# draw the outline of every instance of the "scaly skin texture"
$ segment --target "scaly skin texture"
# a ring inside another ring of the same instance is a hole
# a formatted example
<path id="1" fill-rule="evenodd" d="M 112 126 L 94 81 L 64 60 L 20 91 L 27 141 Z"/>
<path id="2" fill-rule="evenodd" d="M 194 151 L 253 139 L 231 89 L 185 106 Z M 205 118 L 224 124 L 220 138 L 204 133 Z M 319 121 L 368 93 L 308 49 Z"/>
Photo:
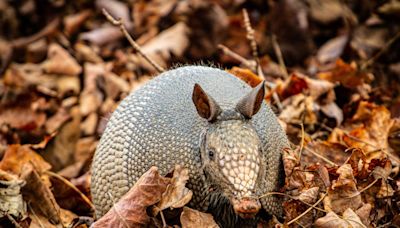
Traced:
<path id="1" fill-rule="evenodd" d="M 235 107 L 239 100 L 252 90 L 245 83 L 224 71 L 215 68 L 199 66 L 187 66 L 164 72 L 124 99 L 111 117 L 95 153 L 92 168 L 91 189 L 97 217 L 104 215 L 134 184 L 151 166 L 157 166 L 162 174 L 169 173 L 177 163 L 188 168 L 190 177 L 187 187 L 193 190 L 194 195 L 190 204 L 194 208 L 212 213 L 220 225 L 228 227 L 238 226 L 248 222 L 234 213 L 229 199 L 246 195 L 257 198 L 267 192 L 274 191 L 281 186 L 283 179 L 281 156 L 283 149 L 288 147 L 288 141 L 274 114 L 267 105 L 262 104 L 261 109 L 251 119 L 247 119 L 236 112 Z M 192 100 L 193 87 L 195 83 L 199 84 L 209 96 L 213 98 L 222 110 L 214 124 L 200 117 Z M 208 161 L 201 151 L 203 134 L 209 136 L 205 150 L 209 147 L 215 147 L 215 159 L 226 158 L 226 153 L 234 151 L 218 147 L 235 147 L 237 152 L 243 151 L 246 162 L 239 162 L 238 158 L 221 161 L 209 160 L 214 165 L 207 168 Z M 281 200 L 273 195 L 260 199 L 263 208 L 270 214 L 281 216 L 282 212 Z M 207 170 L 211 170 L 215 173 L 207 175 Z M 237 179 L 229 179 L 230 175 Z M 239 163 L 239 169 L 235 169 Z"/>

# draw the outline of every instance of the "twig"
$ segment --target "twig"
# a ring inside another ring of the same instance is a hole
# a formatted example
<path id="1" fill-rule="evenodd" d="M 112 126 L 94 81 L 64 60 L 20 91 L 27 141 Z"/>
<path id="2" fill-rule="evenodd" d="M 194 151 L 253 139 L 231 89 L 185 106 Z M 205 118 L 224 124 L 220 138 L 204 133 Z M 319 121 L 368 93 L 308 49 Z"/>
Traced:
<path id="1" fill-rule="evenodd" d="M 323 156 L 317 153 L 306 147 L 304 149 L 316 156 L 320 158 L 329 164 L 333 166 L 338 166 L 337 164 L 331 161 L 327 158 L 326 158 Z"/>
<path id="2" fill-rule="evenodd" d="M 355 197 L 359 195 L 363 192 L 371 187 L 379 180 L 381 180 L 381 178 L 378 178 L 376 179 L 371 183 L 367 186 L 356 193 L 350 196 L 346 197 L 347 198 L 351 198 Z"/>
<path id="3" fill-rule="evenodd" d="M 400 31 L 398 32 L 397 32 L 395 36 L 394 36 L 387 42 L 385 44 L 380 50 L 380 51 L 376 53 L 376 54 L 361 65 L 360 69 L 363 70 L 364 70 L 375 62 L 378 58 L 382 56 L 395 41 L 400 38 Z"/>
<path id="4" fill-rule="evenodd" d="M 312 210 L 314 207 L 315 206 L 319 204 L 325 197 L 327 194 L 328 193 L 324 193 L 322 197 L 314 204 L 313 203 L 313 207 L 309 207 L 308 209 L 298 216 L 287 223 L 287 225 L 289 225 L 293 223 L 294 222 L 295 222 L 302 217 Z"/>
<path id="5" fill-rule="evenodd" d="M 122 19 L 116 19 L 109 14 L 106 9 L 103 8 L 102 11 L 105 16 L 107 19 L 109 21 L 114 25 L 119 27 L 121 31 L 134 49 L 138 52 L 138 54 L 151 64 L 156 70 L 159 73 L 161 73 L 165 71 L 165 69 L 159 65 L 154 61 L 147 56 L 142 50 L 140 46 L 136 43 L 127 30 L 123 22 L 122 23 Z"/>
<path id="6" fill-rule="evenodd" d="M 248 13 L 246 9 L 243 9 L 242 11 L 244 19 L 244 23 L 246 30 L 246 38 L 249 40 L 252 51 L 253 58 L 256 64 L 255 65 L 253 71 L 264 78 L 265 78 L 265 76 L 261 69 L 260 62 L 258 54 L 258 50 L 256 41 L 255 40 L 255 32 L 251 25 Z"/>
<path id="7" fill-rule="evenodd" d="M 382 152 L 389 157 L 395 161 L 400 164 L 400 160 L 396 157 L 385 150 L 385 148 L 382 148 L 361 139 L 349 134 L 346 130 L 342 129 L 343 133 L 349 138 L 359 142 L 363 143 L 372 147 L 376 149 L 376 151 L 377 151 L 381 151 Z M 333 131 L 333 129 L 329 127 L 324 124 L 321 124 L 321 126 L 325 129 L 326 129 L 331 132 Z M 366 154 L 370 153 L 375 152 L 375 151 L 371 151 L 372 152 L 366 152 Z"/>
<path id="8" fill-rule="evenodd" d="M 159 211 L 163 225 L 163 228 L 166 228 L 167 226 L 167 222 L 166 224 L 165 218 L 162 211 L 161 209 L 160 212 Z"/>
<path id="9" fill-rule="evenodd" d="M 218 47 L 224 54 L 230 57 L 231 57 L 239 62 L 245 66 L 250 69 L 254 69 L 254 67 L 256 63 L 252 61 L 246 59 L 238 54 L 234 52 L 224 45 L 220 44 L 219 43 Z"/>
<path id="10" fill-rule="evenodd" d="M 45 171 L 45 175 L 46 174 L 50 176 L 54 177 L 62 181 L 63 182 L 78 193 L 83 200 L 94 210 L 95 210 L 95 208 L 91 201 L 74 185 L 69 181 L 65 178 L 58 174 L 50 171 Z"/>
<path id="11" fill-rule="evenodd" d="M 294 200 L 296 200 L 309 206 L 309 207 L 313 207 L 313 208 L 322 212 L 328 213 L 329 212 L 325 210 L 316 206 L 296 198 L 290 195 L 284 193 L 276 192 L 271 192 L 267 193 L 259 197 L 260 198 L 258 199 L 263 198 L 270 195 L 280 195 L 288 197 Z"/>
<path id="12" fill-rule="evenodd" d="M 39 224 L 41 228 L 45 228 L 43 224 L 36 214 L 31 205 L 29 204 L 31 203 L 27 203 L 28 206 L 34 217 L 35 217 Z"/>
<path id="13" fill-rule="evenodd" d="M 278 42 L 275 35 L 273 33 L 272 38 L 272 43 L 274 50 L 275 54 L 277 57 L 280 67 L 284 74 L 284 77 L 285 79 L 289 77 L 288 72 L 284 62 L 283 56 Z"/>
<path id="14" fill-rule="evenodd" d="M 326 158 L 323 156 L 317 153 L 310 149 L 307 146 L 303 148 L 305 149 L 305 150 L 309 152 L 318 157 L 327 163 L 333 166 L 338 166 L 337 164 L 327 158 Z M 295 147 L 298 146 L 292 143 L 289 143 L 293 146 Z"/>

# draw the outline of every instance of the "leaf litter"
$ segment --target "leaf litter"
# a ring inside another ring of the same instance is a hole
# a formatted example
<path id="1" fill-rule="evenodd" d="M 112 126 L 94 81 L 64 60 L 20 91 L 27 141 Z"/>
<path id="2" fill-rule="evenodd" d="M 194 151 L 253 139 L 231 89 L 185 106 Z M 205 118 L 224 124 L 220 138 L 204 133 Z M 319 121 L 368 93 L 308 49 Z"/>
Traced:
<path id="1" fill-rule="evenodd" d="M 120 18 L 145 55 L 164 68 L 181 64 L 214 63 L 254 87 L 263 80 L 267 81 L 266 101 L 275 112 L 292 145 L 283 154 L 285 185 L 276 194 L 284 198 L 285 220 L 274 219 L 259 222 L 259 227 L 285 226 L 296 227 L 356 227 L 399 226 L 400 104 L 400 55 L 396 50 L 400 49 L 399 5 L 399 1 L 369 2 L 362 0 L 357 4 L 335 0 L 298 2 L 289 0 L 264 2 L 256 1 L 116 1 L 39 1 L 28 0 L 17 2 L 0 2 L 0 145 L 0 226 L 35 227 L 86 227 L 95 218 L 90 193 L 90 162 L 108 118 L 123 98 L 152 78 L 158 72 L 136 49 L 131 47 L 118 27 L 111 24 L 102 13 L 103 7 L 116 19 Z M 179 167 L 163 178 L 153 166 L 115 206 L 109 213 L 91 225 L 99 227 L 136 227 L 140 226 L 171 227 L 218 227 L 211 215 L 187 207 L 193 193 L 185 185 L 189 178 L 187 169 Z M 246 7 L 248 22 L 243 19 L 242 11 Z"/>

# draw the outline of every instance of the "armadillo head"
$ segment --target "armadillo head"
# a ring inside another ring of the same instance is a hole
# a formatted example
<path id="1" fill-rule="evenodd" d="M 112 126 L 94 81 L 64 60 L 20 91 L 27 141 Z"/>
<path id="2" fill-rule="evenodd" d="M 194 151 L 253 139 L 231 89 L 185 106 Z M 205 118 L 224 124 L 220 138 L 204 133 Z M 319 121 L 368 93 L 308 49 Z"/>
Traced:
<path id="1" fill-rule="evenodd" d="M 265 165 L 262 158 L 262 145 L 259 137 L 250 120 L 253 115 L 257 113 L 261 106 L 264 96 L 264 83 L 262 83 L 240 100 L 234 109 L 230 110 L 222 110 L 212 97 L 206 94 L 198 84 L 195 85 L 193 93 L 193 101 L 200 116 L 208 120 L 209 124 L 202 135 L 200 140 L 201 156 L 203 164 L 203 169 L 212 190 L 217 191 L 229 200 L 233 207 L 234 212 L 242 218 L 252 218 L 257 214 L 261 207 L 258 197 L 260 180 L 263 180 Z"/>

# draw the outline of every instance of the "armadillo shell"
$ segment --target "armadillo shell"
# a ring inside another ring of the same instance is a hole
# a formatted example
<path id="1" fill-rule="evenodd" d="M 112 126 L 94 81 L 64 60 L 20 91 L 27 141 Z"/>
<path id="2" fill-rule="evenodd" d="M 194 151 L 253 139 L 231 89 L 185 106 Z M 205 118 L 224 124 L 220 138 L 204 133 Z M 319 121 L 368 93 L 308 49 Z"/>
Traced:
<path id="1" fill-rule="evenodd" d="M 158 76 L 136 91 L 127 96 L 112 115 L 102 136 L 94 156 L 92 171 L 91 190 L 98 217 L 104 215 L 111 207 L 121 197 L 131 188 L 141 175 L 152 166 L 157 166 L 162 174 L 169 173 L 177 163 L 186 166 L 190 172 L 190 179 L 187 185 L 194 193 L 191 205 L 197 209 L 206 210 L 207 202 L 203 203 L 205 198 L 203 194 L 207 184 L 204 179 L 199 151 L 199 144 L 200 134 L 209 123 L 198 115 L 191 99 L 194 84 L 198 83 L 211 96 L 215 99 L 222 109 L 233 108 L 240 99 L 252 89 L 239 79 L 224 71 L 215 68 L 200 66 L 187 66 L 168 71 Z M 266 164 L 266 178 L 263 191 L 267 192 L 275 190 L 279 184 L 279 178 L 281 173 L 280 160 L 282 148 L 288 146 L 285 134 L 278 123 L 274 114 L 267 105 L 263 104 L 261 110 L 251 119 L 265 148 L 264 157 Z M 281 207 L 278 200 L 273 197 L 262 199 L 263 207 L 270 213 L 278 215 Z"/>

